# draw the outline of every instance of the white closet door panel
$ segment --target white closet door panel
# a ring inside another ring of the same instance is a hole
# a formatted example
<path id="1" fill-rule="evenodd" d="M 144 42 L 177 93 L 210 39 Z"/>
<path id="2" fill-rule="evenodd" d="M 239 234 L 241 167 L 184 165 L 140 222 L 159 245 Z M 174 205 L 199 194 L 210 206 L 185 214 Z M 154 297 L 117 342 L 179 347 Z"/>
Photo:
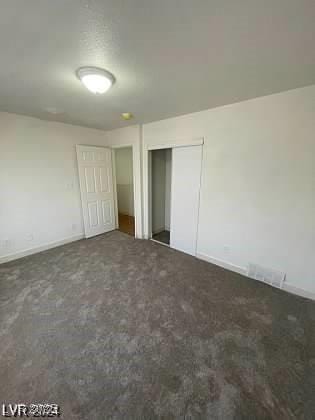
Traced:
<path id="1" fill-rule="evenodd" d="M 80 185 L 82 206 L 84 222 L 85 236 L 89 237 L 110 231 L 115 229 L 114 210 L 114 193 L 112 173 L 112 161 L 111 150 L 108 148 L 85 146 L 77 145 L 77 154 Z"/>
<path id="2" fill-rule="evenodd" d="M 202 152 L 202 146 L 190 146 L 188 147 L 180 147 L 172 149 L 172 168 L 171 221 L 170 244 L 171 247 L 192 255 L 196 255 L 196 251 L 199 209 L 200 182 L 201 174 Z"/>

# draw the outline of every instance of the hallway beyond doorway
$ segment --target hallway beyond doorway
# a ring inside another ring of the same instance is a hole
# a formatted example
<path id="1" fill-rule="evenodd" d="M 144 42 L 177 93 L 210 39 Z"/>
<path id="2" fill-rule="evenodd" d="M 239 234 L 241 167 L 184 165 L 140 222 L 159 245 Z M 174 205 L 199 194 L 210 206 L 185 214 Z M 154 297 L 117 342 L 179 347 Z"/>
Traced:
<path id="1" fill-rule="evenodd" d="M 135 223 L 134 216 L 131 216 L 119 213 L 118 217 L 119 221 L 119 231 L 126 233 L 132 236 L 135 236 Z"/>

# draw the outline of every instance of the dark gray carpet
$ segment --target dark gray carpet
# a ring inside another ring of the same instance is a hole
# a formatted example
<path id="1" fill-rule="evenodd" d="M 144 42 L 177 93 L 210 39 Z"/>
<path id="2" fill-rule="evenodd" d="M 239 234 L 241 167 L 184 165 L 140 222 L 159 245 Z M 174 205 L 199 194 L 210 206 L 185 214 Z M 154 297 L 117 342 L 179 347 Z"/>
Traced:
<path id="1" fill-rule="evenodd" d="M 152 242 L 137 240 L 118 231 L 91 239 L 80 241 L 0 266 L 0 401 L 10 403 L 48 402 L 60 404 L 63 419 L 176 419 L 314 419 L 315 350 L 314 335 L 315 303 L 280 291 Z"/>

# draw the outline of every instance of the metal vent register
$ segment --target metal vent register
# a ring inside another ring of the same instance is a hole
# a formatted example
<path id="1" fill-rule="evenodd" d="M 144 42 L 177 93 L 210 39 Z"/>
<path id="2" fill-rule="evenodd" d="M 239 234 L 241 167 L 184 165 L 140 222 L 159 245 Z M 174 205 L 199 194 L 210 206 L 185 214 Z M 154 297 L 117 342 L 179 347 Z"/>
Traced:
<path id="1" fill-rule="evenodd" d="M 252 278 L 273 286 L 278 288 L 282 288 L 285 280 L 285 273 L 272 269 L 260 266 L 260 265 L 249 263 L 248 268 L 247 275 Z"/>

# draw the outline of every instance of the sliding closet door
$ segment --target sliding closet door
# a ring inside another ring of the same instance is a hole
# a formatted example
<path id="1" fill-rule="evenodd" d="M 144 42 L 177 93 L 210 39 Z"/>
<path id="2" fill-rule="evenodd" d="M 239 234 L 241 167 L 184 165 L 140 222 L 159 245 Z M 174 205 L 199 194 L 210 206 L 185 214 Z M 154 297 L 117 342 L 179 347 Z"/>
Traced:
<path id="1" fill-rule="evenodd" d="M 171 247 L 192 255 L 196 255 L 197 231 L 198 225 L 199 201 L 202 154 L 202 145 L 198 146 L 180 147 L 172 149 L 172 177 L 171 200 L 171 221 L 170 244 Z"/>

